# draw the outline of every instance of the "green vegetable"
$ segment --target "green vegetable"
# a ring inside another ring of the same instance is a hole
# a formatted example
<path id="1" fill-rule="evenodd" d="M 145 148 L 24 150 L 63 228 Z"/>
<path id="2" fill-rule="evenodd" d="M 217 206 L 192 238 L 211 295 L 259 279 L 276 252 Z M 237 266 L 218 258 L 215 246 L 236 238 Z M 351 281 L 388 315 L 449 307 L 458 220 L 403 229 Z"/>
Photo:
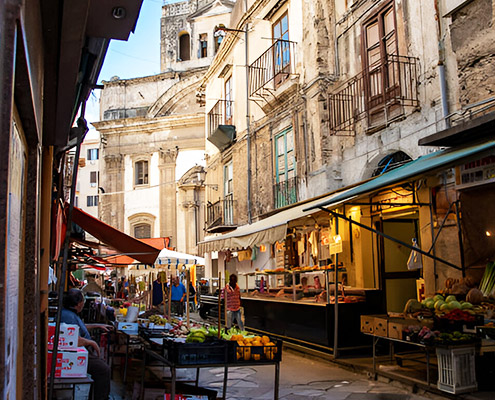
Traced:
<path id="1" fill-rule="evenodd" d="M 485 271 L 481 281 L 479 287 L 484 296 L 488 296 L 493 293 L 495 293 L 495 262 L 491 262 L 493 263 L 488 263 L 485 269 Z"/>

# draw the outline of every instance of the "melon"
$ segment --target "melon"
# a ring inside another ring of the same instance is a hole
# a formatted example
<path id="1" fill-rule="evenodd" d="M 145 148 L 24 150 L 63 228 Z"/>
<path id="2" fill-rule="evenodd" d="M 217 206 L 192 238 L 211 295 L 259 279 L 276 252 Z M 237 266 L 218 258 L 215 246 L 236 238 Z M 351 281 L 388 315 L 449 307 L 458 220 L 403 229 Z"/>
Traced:
<path id="1" fill-rule="evenodd" d="M 442 305 L 447 304 L 442 300 L 437 300 L 434 304 L 435 311 L 436 310 L 440 310 Z"/>
<path id="2" fill-rule="evenodd" d="M 461 304 L 457 301 L 450 301 L 452 302 L 448 303 L 451 309 L 459 309 L 461 308 Z"/>
<path id="3" fill-rule="evenodd" d="M 434 296 L 433 299 L 435 302 L 440 300 L 443 301 L 445 300 L 443 296 L 438 294 Z"/>
<path id="4" fill-rule="evenodd" d="M 453 295 L 449 295 L 445 300 L 445 302 L 449 303 L 457 300 L 455 296 Z"/>

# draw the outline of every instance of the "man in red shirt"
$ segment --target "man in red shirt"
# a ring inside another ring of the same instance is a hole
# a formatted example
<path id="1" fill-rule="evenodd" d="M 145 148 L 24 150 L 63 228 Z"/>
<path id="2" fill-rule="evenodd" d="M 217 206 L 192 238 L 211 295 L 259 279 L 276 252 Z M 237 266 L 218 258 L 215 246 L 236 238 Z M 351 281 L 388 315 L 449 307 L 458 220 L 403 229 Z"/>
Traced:
<path id="1" fill-rule="evenodd" d="M 237 282 L 237 277 L 235 274 L 231 274 L 230 277 L 229 282 L 226 286 L 225 291 L 226 305 L 228 313 L 227 316 L 227 327 L 230 328 L 234 320 L 235 320 L 241 330 L 244 330 L 244 326 L 241 317 L 241 303 L 240 288 Z"/>

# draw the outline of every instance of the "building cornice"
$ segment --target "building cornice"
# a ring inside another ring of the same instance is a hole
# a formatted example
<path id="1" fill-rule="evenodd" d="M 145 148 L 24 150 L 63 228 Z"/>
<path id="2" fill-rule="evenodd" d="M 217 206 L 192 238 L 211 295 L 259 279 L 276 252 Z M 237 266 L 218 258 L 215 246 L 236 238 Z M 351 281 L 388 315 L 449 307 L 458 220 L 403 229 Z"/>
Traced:
<path id="1" fill-rule="evenodd" d="M 163 130 L 178 128 L 186 128 L 199 125 L 204 126 L 205 120 L 205 114 L 199 114 L 174 115 L 163 117 L 156 117 L 151 119 L 142 117 L 134 118 L 116 119 L 91 123 L 100 133 L 108 134 L 117 133 L 135 133 L 138 129 L 141 133 L 145 132 L 152 133 Z"/>

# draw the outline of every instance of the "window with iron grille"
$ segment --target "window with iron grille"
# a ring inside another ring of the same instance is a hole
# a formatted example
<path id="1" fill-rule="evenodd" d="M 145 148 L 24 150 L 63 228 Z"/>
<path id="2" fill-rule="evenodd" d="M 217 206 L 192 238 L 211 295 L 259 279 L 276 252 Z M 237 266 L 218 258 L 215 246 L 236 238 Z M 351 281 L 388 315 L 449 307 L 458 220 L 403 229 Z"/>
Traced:
<path id="1" fill-rule="evenodd" d="M 400 88 L 399 67 L 397 63 L 393 61 L 394 57 L 398 56 L 398 50 L 395 13 L 393 2 L 389 2 L 372 16 L 366 22 L 363 26 L 363 50 L 364 54 L 363 61 L 363 68 L 365 72 L 365 82 L 366 104 L 368 110 L 370 125 L 374 125 L 386 117 L 383 113 L 392 114 L 399 105 L 389 101 L 395 98 L 400 94 Z"/>
<path id="2" fill-rule="evenodd" d="M 275 163 L 276 179 L 274 191 L 275 199 L 275 207 L 278 208 L 297 202 L 296 169 L 296 165 L 294 143 L 294 136 L 292 127 L 290 127 L 275 136 Z"/>
<path id="3" fill-rule="evenodd" d="M 275 46 L 273 53 L 273 62 L 275 86 L 276 88 L 285 81 L 289 77 L 290 67 L 290 56 L 289 33 L 288 15 L 286 11 L 272 26 L 272 35 Z"/>
<path id="4" fill-rule="evenodd" d="M 134 237 L 140 239 L 147 238 L 151 238 L 151 225 L 142 223 L 144 224 L 138 224 L 134 226 Z"/>
<path id="5" fill-rule="evenodd" d="M 135 163 L 135 185 L 144 185 L 148 184 L 148 161 L 139 161 Z"/>

